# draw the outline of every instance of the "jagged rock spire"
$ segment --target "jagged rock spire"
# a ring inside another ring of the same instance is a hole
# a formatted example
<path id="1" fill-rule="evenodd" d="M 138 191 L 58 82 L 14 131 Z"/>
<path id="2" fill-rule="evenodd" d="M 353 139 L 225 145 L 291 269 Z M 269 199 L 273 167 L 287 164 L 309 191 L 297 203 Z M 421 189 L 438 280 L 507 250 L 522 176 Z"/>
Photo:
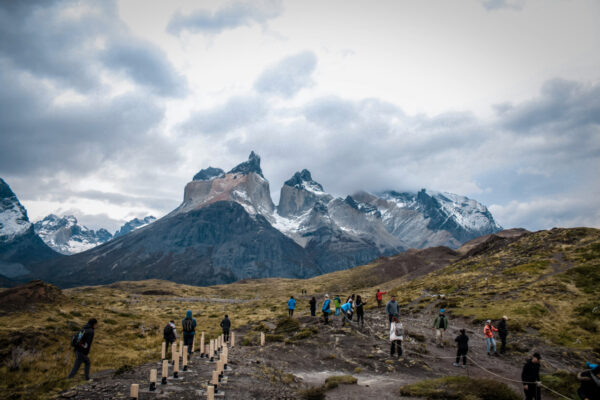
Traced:
<path id="1" fill-rule="evenodd" d="M 261 160 L 259 155 L 258 155 L 253 151 L 251 151 L 248 160 L 238 165 L 227 173 L 248 174 L 253 172 L 259 175 L 264 178 L 260 165 Z"/>

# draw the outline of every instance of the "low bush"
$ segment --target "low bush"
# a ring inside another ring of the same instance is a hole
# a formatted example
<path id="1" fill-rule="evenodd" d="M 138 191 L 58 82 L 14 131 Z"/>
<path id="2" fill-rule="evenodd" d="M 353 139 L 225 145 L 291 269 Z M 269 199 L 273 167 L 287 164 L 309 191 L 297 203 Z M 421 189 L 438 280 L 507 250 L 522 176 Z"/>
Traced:
<path id="1" fill-rule="evenodd" d="M 330 377 L 325 380 L 325 385 L 324 385 L 327 390 L 335 388 L 340 384 L 356 384 L 358 379 L 350 375 L 341 375 L 339 376 L 334 376 Z"/>
<path id="2" fill-rule="evenodd" d="M 424 380 L 416 383 L 404 386 L 400 388 L 400 395 L 405 396 L 421 397 L 429 399 L 468 400 L 518 400 L 522 398 L 505 384 L 491 379 L 479 378 L 473 378 L 462 376 L 449 376 L 441 378 Z"/>

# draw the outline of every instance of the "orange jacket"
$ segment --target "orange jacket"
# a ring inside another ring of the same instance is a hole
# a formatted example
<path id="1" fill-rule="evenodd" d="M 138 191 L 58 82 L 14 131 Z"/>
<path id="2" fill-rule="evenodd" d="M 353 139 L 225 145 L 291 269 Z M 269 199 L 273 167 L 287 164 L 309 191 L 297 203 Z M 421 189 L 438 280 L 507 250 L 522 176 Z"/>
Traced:
<path id="1" fill-rule="evenodd" d="M 377 292 L 376 295 L 376 299 L 380 301 L 381 299 L 382 301 L 382 296 L 388 292 Z"/>
<path id="2" fill-rule="evenodd" d="M 490 324 L 486 324 L 483 330 L 484 336 L 486 338 L 493 338 L 494 336 L 493 332 L 497 332 L 499 330 Z"/>

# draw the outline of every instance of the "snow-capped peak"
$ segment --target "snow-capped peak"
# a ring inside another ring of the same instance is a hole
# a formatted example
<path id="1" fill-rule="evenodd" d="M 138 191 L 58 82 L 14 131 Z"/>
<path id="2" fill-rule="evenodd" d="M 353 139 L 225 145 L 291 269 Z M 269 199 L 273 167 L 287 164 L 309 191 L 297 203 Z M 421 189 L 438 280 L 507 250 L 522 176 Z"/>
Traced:
<path id="1" fill-rule="evenodd" d="M 68 215 L 60 217 L 54 214 L 50 214 L 40 221 L 37 221 L 34 225 L 34 230 L 43 241 L 51 248 L 63 254 L 75 254 L 97 246 L 104 243 L 113 237 L 107 230 L 102 228 L 96 231 L 83 226 L 79 225 L 76 216 Z"/>
<path id="2" fill-rule="evenodd" d="M 26 211 L 8 185 L 4 180 L 0 178 L 0 242 L 8 242 L 26 233 L 31 228 L 31 224 L 28 219 Z"/>

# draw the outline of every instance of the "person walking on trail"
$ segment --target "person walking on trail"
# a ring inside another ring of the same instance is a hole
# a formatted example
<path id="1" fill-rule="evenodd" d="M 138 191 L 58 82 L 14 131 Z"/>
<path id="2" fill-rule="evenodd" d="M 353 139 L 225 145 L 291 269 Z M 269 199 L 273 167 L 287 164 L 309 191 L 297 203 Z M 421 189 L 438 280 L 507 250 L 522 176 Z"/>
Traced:
<path id="1" fill-rule="evenodd" d="M 448 327 L 448 321 L 445 315 L 445 309 L 440 309 L 439 315 L 435 318 L 433 326 L 436 334 L 436 344 L 440 347 L 444 347 L 444 334 Z"/>
<path id="2" fill-rule="evenodd" d="M 329 315 L 331 312 L 330 305 L 331 303 L 328 294 L 325 294 L 322 310 L 324 320 L 324 324 L 328 324 L 329 322 Z"/>
<path id="3" fill-rule="evenodd" d="M 397 356 L 399 359 L 402 355 L 403 325 L 399 320 L 397 316 L 393 316 L 390 326 L 390 340 L 391 344 L 390 351 L 390 356 L 393 357 L 396 349 Z"/>
<path id="4" fill-rule="evenodd" d="M 336 295 L 333 300 L 335 308 L 335 316 L 336 316 L 340 315 L 341 305 L 341 301 L 339 295 Z"/>
<path id="5" fill-rule="evenodd" d="M 345 326 L 346 319 L 349 322 L 351 322 L 352 318 L 353 311 L 351 299 L 349 301 L 345 303 L 341 306 L 342 313 L 342 326 Z"/>
<path id="6" fill-rule="evenodd" d="M 540 381 L 540 376 L 539 374 L 541 357 L 539 353 L 534 353 L 531 359 L 527 361 L 523 368 L 521 376 L 525 396 L 525 400 L 540 400 L 541 398 L 540 388 L 538 384 Z"/>
<path id="7" fill-rule="evenodd" d="M 508 317 L 504 315 L 498 324 L 498 328 L 497 326 L 499 336 L 501 341 L 500 352 L 502 354 L 504 354 L 506 350 L 506 341 L 508 332 L 507 327 L 507 323 Z"/>
<path id="8" fill-rule="evenodd" d="M 381 308 L 382 305 L 383 295 L 387 293 L 388 292 L 381 291 L 379 288 L 376 293 L 376 299 L 378 304 L 378 308 Z"/>
<path id="9" fill-rule="evenodd" d="M 315 316 L 316 312 L 316 298 L 313 296 L 311 300 L 309 301 L 311 316 Z"/>
<path id="10" fill-rule="evenodd" d="M 186 316 L 182 321 L 182 331 L 184 344 L 187 348 L 188 354 L 191 355 L 192 353 L 192 347 L 194 339 L 196 325 L 197 325 L 196 319 L 192 318 L 192 311 L 187 309 Z"/>
<path id="11" fill-rule="evenodd" d="M 231 325 L 231 321 L 229 320 L 228 315 L 225 315 L 223 320 L 220 323 L 224 337 L 225 342 L 229 343 L 229 334 Z"/>
<path id="12" fill-rule="evenodd" d="M 176 327 L 174 321 L 175 320 L 171 320 L 165 327 L 163 330 L 163 335 L 166 345 L 165 349 L 167 355 L 169 352 L 169 346 L 176 341 L 177 337 Z"/>
<path id="13" fill-rule="evenodd" d="M 89 358 L 89 354 L 94 337 L 94 332 L 97 327 L 98 323 L 95 318 L 91 318 L 71 340 L 71 344 L 74 348 L 75 356 L 75 362 L 67 378 L 73 378 L 78 371 L 82 363 L 85 364 L 84 369 L 84 374 L 85 380 L 90 380 L 90 374 L 91 362 Z"/>
<path id="14" fill-rule="evenodd" d="M 454 366 L 459 367 L 460 358 L 462 355 L 462 368 L 466 368 L 466 362 L 468 350 L 468 343 L 469 339 L 464 328 L 460 330 L 460 335 L 455 338 L 455 342 L 457 343 L 457 354 L 455 363 L 453 363 Z"/>
<path id="15" fill-rule="evenodd" d="M 393 317 L 399 315 L 399 309 L 398 304 L 396 301 L 396 296 L 392 294 L 390 302 L 389 300 L 387 304 L 385 309 L 388 316 L 389 323 L 391 324 L 392 320 Z"/>
<path id="16" fill-rule="evenodd" d="M 483 330 L 484 337 L 486 342 L 487 354 L 489 356 L 491 356 L 490 350 L 493 348 L 494 356 L 498 356 L 496 349 L 496 342 L 494 338 L 494 333 L 499 330 L 493 326 L 491 320 L 487 320 Z"/>
<path id="17" fill-rule="evenodd" d="M 596 365 L 591 368 L 578 373 L 577 378 L 581 383 L 577 393 L 581 400 L 600 400 L 600 366 Z"/>
<path id="18" fill-rule="evenodd" d="M 294 309 L 295 311 L 296 301 L 292 295 L 288 301 L 288 315 L 290 318 L 293 317 Z"/>
<path id="19" fill-rule="evenodd" d="M 366 300 L 364 303 L 360 295 L 357 295 L 355 306 L 357 318 L 357 324 L 360 324 L 362 328 L 364 325 L 364 310 L 363 308 L 366 303 Z"/>

